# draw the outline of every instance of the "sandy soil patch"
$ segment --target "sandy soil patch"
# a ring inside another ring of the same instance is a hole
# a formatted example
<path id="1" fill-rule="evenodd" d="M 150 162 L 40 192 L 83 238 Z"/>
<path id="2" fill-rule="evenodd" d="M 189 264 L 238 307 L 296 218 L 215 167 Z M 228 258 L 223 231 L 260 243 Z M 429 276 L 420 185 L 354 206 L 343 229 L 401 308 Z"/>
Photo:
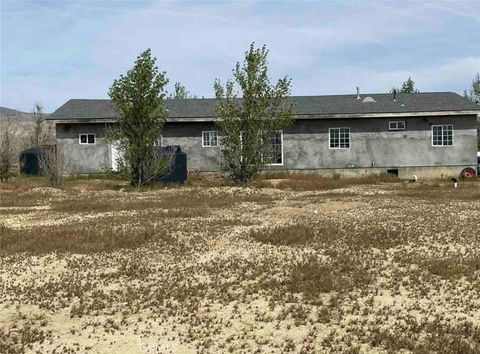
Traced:
<path id="1" fill-rule="evenodd" d="M 23 191 L 0 190 L 0 352 L 50 353 L 54 351 L 100 353 L 339 353 L 448 352 L 479 353 L 480 346 L 480 199 L 475 199 L 478 184 L 463 185 L 455 192 L 444 185 L 401 184 L 355 185 L 337 189 L 296 191 L 291 189 L 188 186 L 140 191 L 101 189 L 104 182 L 77 181 L 75 187 L 61 191 L 36 186 Z"/>

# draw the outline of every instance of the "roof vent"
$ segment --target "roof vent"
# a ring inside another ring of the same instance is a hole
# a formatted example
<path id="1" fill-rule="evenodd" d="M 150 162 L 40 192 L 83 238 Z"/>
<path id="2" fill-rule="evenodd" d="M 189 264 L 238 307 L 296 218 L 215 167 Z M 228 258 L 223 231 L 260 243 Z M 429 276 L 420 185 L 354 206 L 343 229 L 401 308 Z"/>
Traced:
<path id="1" fill-rule="evenodd" d="M 376 102 L 372 97 L 368 96 L 369 97 L 365 97 L 362 101 L 362 103 L 372 103 Z"/>
<path id="2" fill-rule="evenodd" d="M 360 90 L 358 86 L 356 88 L 357 94 L 356 99 L 358 99 L 359 101 L 360 97 Z"/>

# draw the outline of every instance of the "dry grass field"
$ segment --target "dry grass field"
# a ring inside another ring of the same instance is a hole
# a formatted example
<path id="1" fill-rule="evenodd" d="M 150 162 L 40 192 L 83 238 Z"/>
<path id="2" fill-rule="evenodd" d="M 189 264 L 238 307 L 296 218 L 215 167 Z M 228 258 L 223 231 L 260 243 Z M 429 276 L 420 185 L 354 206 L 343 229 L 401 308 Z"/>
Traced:
<path id="1" fill-rule="evenodd" d="M 42 178 L 21 179 L 0 185 L 0 353 L 371 353 L 480 353 L 480 182 L 466 182 L 453 189 L 448 182 L 437 181 L 415 184 L 382 179 L 345 180 L 303 176 L 279 175 L 257 181 L 251 187 L 241 188 L 199 179 L 180 187 L 133 189 L 120 180 L 71 178 L 62 190 L 49 188 Z"/>

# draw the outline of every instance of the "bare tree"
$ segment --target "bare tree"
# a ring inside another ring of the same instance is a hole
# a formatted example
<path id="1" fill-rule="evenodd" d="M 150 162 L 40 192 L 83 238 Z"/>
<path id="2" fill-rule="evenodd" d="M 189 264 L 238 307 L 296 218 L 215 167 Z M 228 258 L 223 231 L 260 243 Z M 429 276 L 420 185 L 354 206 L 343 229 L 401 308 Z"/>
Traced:
<path id="1" fill-rule="evenodd" d="M 149 183 L 162 181 L 162 178 L 168 175 L 172 172 L 174 168 L 175 158 L 175 151 L 171 149 L 167 149 L 162 147 L 157 147 L 157 153 L 153 155 L 150 159 L 150 165 L 152 166 L 151 177 L 145 182 Z"/>
<path id="2" fill-rule="evenodd" d="M 0 121 L 0 181 L 6 181 L 12 177 L 16 174 L 15 168 L 16 164 L 16 153 L 13 141 L 15 134 L 15 128 L 10 117 L 8 117 Z"/>
<path id="3" fill-rule="evenodd" d="M 60 147 L 57 145 L 50 145 L 47 147 L 43 148 L 39 154 L 38 158 L 40 167 L 42 171 L 46 176 L 52 186 L 57 188 L 62 186 L 63 179 L 64 165 L 64 161 L 63 154 Z"/>

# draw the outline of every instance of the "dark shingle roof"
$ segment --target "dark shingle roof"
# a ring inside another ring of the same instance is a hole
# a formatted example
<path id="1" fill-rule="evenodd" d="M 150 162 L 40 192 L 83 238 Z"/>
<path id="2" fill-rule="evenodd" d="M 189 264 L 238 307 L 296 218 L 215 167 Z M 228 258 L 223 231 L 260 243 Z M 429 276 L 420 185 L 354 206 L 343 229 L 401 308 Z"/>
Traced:
<path id="1" fill-rule="evenodd" d="M 392 94 L 362 94 L 360 100 L 353 95 L 307 96 L 293 96 L 288 99 L 294 105 L 294 113 L 301 116 L 308 115 L 363 114 L 380 113 L 409 113 L 451 111 L 465 111 L 480 110 L 479 106 L 459 95 L 451 92 L 435 92 L 433 93 L 398 94 L 394 102 Z M 52 120 L 59 119 L 65 120 L 72 119 L 91 119 L 114 118 L 118 117 L 113 105 L 110 100 L 92 99 L 71 99 L 47 118 Z M 164 100 L 170 118 L 206 118 L 215 116 L 215 99 L 189 99 L 185 100 Z M 367 97 L 371 97 L 376 102 L 362 102 Z"/>

